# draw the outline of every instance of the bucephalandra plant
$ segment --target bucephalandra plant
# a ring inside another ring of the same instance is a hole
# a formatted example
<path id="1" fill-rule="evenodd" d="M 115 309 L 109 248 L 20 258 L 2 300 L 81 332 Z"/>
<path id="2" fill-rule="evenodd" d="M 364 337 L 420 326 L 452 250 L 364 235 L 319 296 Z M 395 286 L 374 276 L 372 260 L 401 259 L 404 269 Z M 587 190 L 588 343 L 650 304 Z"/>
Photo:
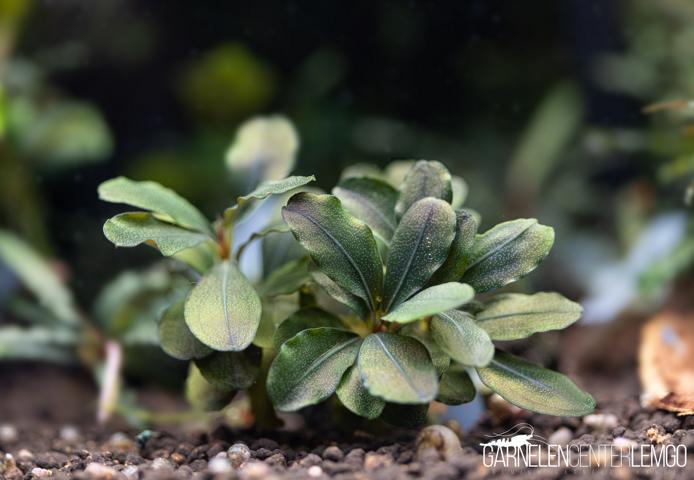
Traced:
<path id="1" fill-rule="evenodd" d="M 548 254 L 554 239 L 553 230 L 531 218 L 504 222 L 479 235 L 477 213 L 461 208 L 464 181 L 451 176 L 441 162 L 419 161 L 413 164 L 398 189 L 375 177 L 347 177 L 328 195 L 303 192 L 293 195 L 282 211 L 283 219 L 314 262 L 313 281 L 333 300 L 331 312 L 313 305 L 296 312 L 279 325 L 274 337 L 278 353 L 268 373 L 267 389 L 276 408 L 289 412 L 327 400 L 335 393 L 344 407 L 366 418 L 401 416 L 403 405 L 420 406 L 420 413 L 433 399 L 452 405 L 471 401 L 476 393 L 469 373 L 476 374 L 484 385 L 517 406 L 542 413 L 566 416 L 587 414 L 596 406 L 591 396 L 579 390 L 569 378 L 494 348 L 493 340 L 518 340 L 539 332 L 564 328 L 581 317 L 581 307 L 556 293 L 506 294 L 476 299 L 476 295 L 500 288 L 531 272 Z M 349 310 L 333 307 L 338 302 Z"/>

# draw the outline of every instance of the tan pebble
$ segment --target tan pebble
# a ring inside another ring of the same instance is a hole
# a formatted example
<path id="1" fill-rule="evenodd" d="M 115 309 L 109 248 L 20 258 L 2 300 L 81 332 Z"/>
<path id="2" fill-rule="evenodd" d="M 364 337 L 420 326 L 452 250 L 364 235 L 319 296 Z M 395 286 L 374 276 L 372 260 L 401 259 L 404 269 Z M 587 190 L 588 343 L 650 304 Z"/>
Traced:
<path id="1" fill-rule="evenodd" d="M 153 459 L 151 466 L 152 470 L 174 470 L 174 465 L 169 459 L 161 457 Z"/>
<path id="2" fill-rule="evenodd" d="M 319 477 L 323 475 L 323 471 L 321 467 L 316 465 L 310 467 L 307 472 L 308 476 L 314 478 Z"/>
<path id="3" fill-rule="evenodd" d="M 36 478 L 44 478 L 51 477 L 54 473 L 50 470 L 37 467 L 31 470 L 31 475 L 35 477 Z"/>
<path id="4" fill-rule="evenodd" d="M 170 459 L 177 464 L 181 464 L 186 460 L 185 456 L 177 452 L 171 454 Z"/>
<path id="5" fill-rule="evenodd" d="M 602 414 L 592 414 L 588 415 L 583 418 L 583 423 L 587 426 L 595 429 L 604 430 L 612 429 L 618 427 L 618 422 L 617 417 L 613 414 Z"/>
<path id="6" fill-rule="evenodd" d="M 262 462 L 256 461 L 248 461 L 240 470 L 240 476 L 241 480 L 267 480 L 275 477 L 272 474 L 272 470 L 269 466 Z"/>
<path id="7" fill-rule="evenodd" d="M 443 459 L 448 460 L 462 456 L 462 449 L 459 438 L 451 429 L 442 425 L 432 425 L 421 430 L 416 440 L 416 457 L 421 458 L 428 455 L 430 450 L 435 450 Z"/>
<path id="8" fill-rule="evenodd" d="M 110 480 L 116 478 L 118 473 L 115 469 L 99 463 L 95 462 L 88 464 L 84 471 L 88 476 L 96 480 Z"/>
<path id="9" fill-rule="evenodd" d="M 25 448 L 23 448 L 17 452 L 17 457 L 21 460 L 27 461 L 30 460 L 34 459 L 34 454 L 29 450 Z"/>
<path id="10" fill-rule="evenodd" d="M 138 467 L 134 465 L 129 465 L 124 468 L 120 473 L 124 476 L 125 476 L 127 480 L 137 480 L 139 477 Z"/>
<path id="11" fill-rule="evenodd" d="M 572 440 L 573 434 L 569 428 L 565 427 L 561 427 L 554 432 L 549 436 L 547 440 L 549 444 L 558 445 L 566 445 Z"/>
<path id="12" fill-rule="evenodd" d="M 666 433 L 663 434 L 662 435 L 657 427 L 653 426 L 646 430 L 646 435 L 648 439 L 652 443 L 657 444 L 661 444 L 667 442 L 671 437 L 671 435 Z"/>
<path id="13" fill-rule="evenodd" d="M 378 469 L 389 466 L 393 463 L 392 457 L 372 452 L 369 452 L 366 456 L 364 462 L 364 469 L 368 471 Z"/>
<path id="14" fill-rule="evenodd" d="M 67 442 L 75 442 L 79 440 L 80 434 L 77 428 L 71 425 L 66 425 L 60 429 L 59 435 L 61 439 Z"/>
<path id="15" fill-rule="evenodd" d="M 0 427 L 0 442 L 7 443 L 15 443 L 18 439 L 18 431 L 13 425 L 9 424 L 2 424 Z"/>
<path id="16" fill-rule="evenodd" d="M 120 432 L 112 434 L 108 442 L 109 447 L 113 450 L 120 451 L 135 451 L 136 447 L 135 443 L 127 434 Z"/>

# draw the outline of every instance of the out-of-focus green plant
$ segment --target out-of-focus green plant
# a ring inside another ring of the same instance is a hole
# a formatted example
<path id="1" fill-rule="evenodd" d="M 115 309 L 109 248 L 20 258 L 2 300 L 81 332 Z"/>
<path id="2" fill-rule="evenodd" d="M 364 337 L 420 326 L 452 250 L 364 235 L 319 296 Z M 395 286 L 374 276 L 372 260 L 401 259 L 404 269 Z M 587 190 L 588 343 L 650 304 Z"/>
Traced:
<path id="1" fill-rule="evenodd" d="M 417 161 L 409 168 L 398 190 L 377 177 L 355 176 L 354 168 L 329 196 L 303 192 L 292 196 L 283 211 L 284 220 L 313 261 L 313 280 L 335 303 L 344 306 L 329 311 L 313 306 L 300 310 L 281 323 L 273 338 L 279 351 L 268 373 L 268 392 L 277 409 L 289 412 L 324 401 L 335 393 L 344 406 L 362 417 L 407 421 L 422 417 L 432 399 L 456 405 L 472 400 L 476 392 L 467 372 L 474 372 L 486 386 L 517 406 L 552 415 L 584 415 L 595 408 L 592 397 L 578 389 L 568 378 L 494 348 L 493 340 L 518 340 L 538 332 L 564 328 L 579 318 L 582 307 L 554 293 L 498 295 L 483 302 L 474 301 L 475 294 L 497 289 L 531 272 L 546 257 L 554 241 L 554 230 L 528 218 L 502 223 L 482 234 L 477 234 L 479 220 L 474 212 L 461 208 L 454 192 L 454 182 L 448 170 L 439 162 Z"/>

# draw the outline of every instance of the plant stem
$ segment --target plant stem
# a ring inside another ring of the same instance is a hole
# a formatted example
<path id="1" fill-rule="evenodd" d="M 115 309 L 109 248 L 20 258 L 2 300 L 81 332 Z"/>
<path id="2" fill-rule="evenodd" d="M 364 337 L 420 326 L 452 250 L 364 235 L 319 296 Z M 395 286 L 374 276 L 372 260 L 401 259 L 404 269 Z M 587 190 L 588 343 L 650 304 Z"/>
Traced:
<path id="1" fill-rule="evenodd" d="M 104 368 L 102 374 L 98 407 L 97 418 L 98 422 L 102 424 L 106 422 L 115 409 L 118 401 L 120 382 L 120 375 L 122 363 L 122 349 L 119 343 L 113 340 L 107 340 L 104 346 L 105 353 Z"/>
<path id="2" fill-rule="evenodd" d="M 263 429 L 271 429 L 282 425 L 282 421 L 277 417 L 274 408 L 267 395 L 266 384 L 267 375 L 274 356 L 274 351 L 268 348 L 263 348 L 262 352 L 261 367 L 258 378 L 248 391 L 252 411 L 255 421 L 256 427 Z"/>

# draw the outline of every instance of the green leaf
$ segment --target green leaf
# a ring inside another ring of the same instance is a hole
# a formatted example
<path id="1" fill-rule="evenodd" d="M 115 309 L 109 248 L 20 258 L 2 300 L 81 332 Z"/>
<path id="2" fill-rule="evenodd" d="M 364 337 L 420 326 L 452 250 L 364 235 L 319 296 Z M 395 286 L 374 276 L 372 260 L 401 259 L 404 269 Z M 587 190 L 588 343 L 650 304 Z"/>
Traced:
<path id="1" fill-rule="evenodd" d="M 210 411 L 219 410 L 228 405 L 236 393 L 236 390 L 219 389 L 206 380 L 195 365 L 191 361 L 185 387 L 185 397 L 189 404 L 195 409 L 206 411 Z"/>
<path id="2" fill-rule="evenodd" d="M 222 390 L 244 390 L 250 387 L 255 381 L 260 371 L 261 358 L 262 352 L 260 348 L 251 346 L 245 350 L 240 352 L 215 352 L 202 358 L 196 359 L 195 363 L 198 368 L 205 379 L 216 388 Z"/>
<path id="3" fill-rule="evenodd" d="M 413 205 L 402 219 L 393 237 L 387 262 L 384 286 L 384 311 L 389 312 L 426 285 L 431 276 L 443 263 L 447 256 L 455 235 L 455 214 L 450 205 L 443 201 L 433 198 L 425 198 Z"/>
<path id="4" fill-rule="evenodd" d="M 580 305 L 565 298 L 559 294 L 543 292 L 532 295 L 513 294 L 499 295 L 485 305 L 484 309 L 476 315 L 477 322 L 489 335 L 492 340 L 514 340 L 526 338 L 535 333 L 565 328 L 580 318 L 583 309 Z"/>
<path id="5" fill-rule="evenodd" d="M 463 178 L 454 175 L 451 179 L 452 195 L 451 206 L 455 209 L 461 208 L 467 198 L 468 193 L 469 189 L 467 184 Z"/>
<path id="6" fill-rule="evenodd" d="M 366 225 L 345 212 L 337 198 L 331 195 L 320 195 L 309 193 L 300 193 L 291 197 L 287 205 L 283 210 L 283 217 L 296 237 L 322 271 L 343 288 L 366 301 L 371 310 L 376 309 L 376 300 L 379 295 L 382 282 L 382 266 L 375 239 L 371 231 Z"/>
<path id="7" fill-rule="evenodd" d="M 464 209 L 456 212 L 456 233 L 447 258 L 443 264 L 433 275 L 429 283 L 432 284 L 444 283 L 450 281 L 459 281 L 465 272 L 475 239 L 479 224 L 479 218 L 470 210 Z"/>
<path id="8" fill-rule="evenodd" d="M 343 325 L 339 318 L 323 310 L 316 308 L 306 308 L 296 312 L 290 316 L 279 325 L 274 335 L 273 342 L 276 350 L 279 350 L 285 342 L 302 331 L 312 328 L 327 327 L 339 329 L 343 328 Z"/>
<path id="9" fill-rule="evenodd" d="M 486 366 L 491 360 L 494 354 L 494 347 L 487 333 L 479 327 L 468 313 L 456 310 L 451 310 L 447 312 L 440 313 L 432 319 L 431 324 L 432 336 L 445 352 L 454 360 L 464 365 L 471 366 Z"/>
<path id="10" fill-rule="evenodd" d="M 250 193 L 246 195 L 238 197 L 236 205 L 229 208 L 225 211 L 225 220 L 230 221 L 238 215 L 248 203 L 254 200 L 261 200 L 273 195 L 283 194 L 316 180 L 314 176 L 291 176 L 280 180 L 271 180 L 263 182 L 254 190 Z"/>
<path id="11" fill-rule="evenodd" d="M 453 195 L 451 183 L 451 175 L 444 165 L 436 161 L 430 161 L 420 160 L 415 163 L 408 172 L 403 183 L 400 188 L 400 194 L 395 209 L 397 218 L 402 218 L 410 207 L 420 200 L 427 197 L 432 197 L 440 199 L 450 204 Z"/>
<path id="12" fill-rule="evenodd" d="M 467 269 L 461 280 L 471 285 L 478 293 L 501 287 L 518 279 L 534 270 L 550 251 L 554 241 L 554 232 L 552 228 L 538 224 L 536 219 L 520 219 L 500 224 L 477 237 L 471 253 Z"/>
<path id="13" fill-rule="evenodd" d="M 340 199 L 344 208 L 350 213 L 370 227 L 373 232 L 387 242 L 391 239 L 397 225 L 395 214 L 395 204 L 399 194 L 393 187 L 382 181 L 374 178 L 361 177 L 359 178 L 349 178 L 342 181 L 333 190 L 333 194 Z"/>
<path id="14" fill-rule="evenodd" d="M 188 360 L 205 356 L 213 352 L 210 348 L 200 342 L 191 332 L 185 322 L 184 311 L 184 306 L 185 300 L 182 299 L 172 304 L 163 314 L 158 327 L 160 344 L 163 350 L 169 355 L 180 360 Z"/>
<path id="15" fill-rule="evenodd" d="M 39 327 L 23 328 L 13 325 L 0 327 L 0 360 L 30 360 L 72 364 L 76 361 L 76 349 L 80 340 L 79 335 L 74 331 L 64 328 L 51 328 Z"/>
<path id="16" fill-rule="evenodd" d="M 425 317 L 456 308 L 468 302 L 474 298 L 475 291 L 468 285 L 455 282 L 450 282 L 430 287 L 416 294 L 401 304 L 387 315 L 382 317 L 384 320 L 402 323 L 407 323 Z"/>
<path id="17" fill-rule="evenodd" d="M 212 232 L 208 221 L 201 212 L 186 200 L 175 192 L 155 182 L 147 181 L 134 181 L 124 177 L 118 177 L 104 182 L 98 187 L 99 199 L 113 203 L 121 203 L 151 211 L 161 220 L 167 221 L 189 229 L 211 234 Z"/>
<path id="18" fill-rule="evenodd" d="M 208 242 L 204 242 L 189 248 L 180 251 L 173 255 L 173 258 L 187 264 L 199 274 L 203 274 L 209 270 L 220 258 L 217 245 L 210 241 Z"/>
<path id="19" fill-rule="evenodd" d="M 275 407 L 282 411 L 294 411 L 309 405 L 320 403 L 334 393 L 344 373 L 355 362 L 361 340 L 356 334 L 342 330 L 322 327 L 302 331 L 283 344 L 268 373 L 267 387 L 269 395 Z"/>
<path id="20" fill-rule="evenodd" d="M 348 291 L 337 284 L 315 266 L 309 266 L 310 274 L 313 279 L 331 298 L 348 307 L 353 311 L 361 318 L 366 318 L 369 314 L 369 310 L 364 300 Z"/>
<path id="21" fill-rule="evenodd" d="M 580 390 L 568 377 L 517 357 L 502 351 L 497 351 L 492 361 L 488 367 L 476 369 L 481 381 L 487 386 L 511 403 L 525 409 L 544 414 L 562 416 L 580 416 L 585 415 L 593 411 L 595 407 L 595 401 L 590 395 Z"/>
<path id="22" fill-rule="evenodd" d="M 104 236 L 115 245 L 121 247 L 131 247 L 146 243 L 151 243 L 165 256 L 170 256 L 195 246 L 211 238 L 207 235 L 179 227 L 156 219 L 152 214 L 144 212 L 131 212 L 117 215 L 106 221 L 103 228 Z"/>
<path id="23" fill-rule="evenodd" d="M 298 309 L 298 294 L 293 295 L 284 295 L 272 297 L 262 297 L 262 311 L 261 320 L 257 331 L 252 344 L 265 349 L 274 350 L 274 335 L 278 326 Z"/>
<path id="24" fill-rule="evenodd" d="M 385 406 L 385 401 L 370 394 L 361 381 L 359 370 L 357 366 L 353 364 L 345 373 L 336 391 L 336 393 L 342 404 L 350 411 L 360 416 L 370 419 L 377 418 L 382 412 Z"/>
<path id="25" fill-rule="evenodd" d="M 444 373 L 440 380 L 439 388 L 439 392 L 436 400 L 447 405 L 460 405 L 472 401 L 477 393 L 473 383 L 464 367 L 459 364 L 452 364 L 450 368 Z"/>
<path id="26" fill-rule="evenodd" d="M 429 322 L 422 321 L 405 324 L 398 332 L 398 334 L 410 336 L 416 339 L 425 346 L 439 375 L 443 374 L 449 367 L 451 360 L 449 355 L 445 353 L 433 338 L 429 326 Z"/>
<path id="27" fill-rule="evenodd" d="M 274 234 L 281 234 L 289 232 L 289 228 L 285 223 L 280 223 L 267 226 L 259 231 L 252 233 L 246 241 L 239 245 L 238 250 L 237 248 L 236 258 L 240 259 L 244 251 L 249 245 L 255 241 L 263 238 L 269 235 Z"/>
<path id="28" fill-rule="evenodd" d="M 359 352 L 358 365 L 362 380 L 365 386 L 371 394 L 390 402 L 410 404 L 415 403 L 424 403 L 434 399 L 438 390 L 437 374 L 427 350 L 422 344 L 412 337 L 387 333 L 376 333 L 370 335 L 365 339 Z"/>
<path id="29" fill-rule="evenodd" d="M 62 281 L 46 259 L 42 258 L 35 250 L 13 233 L 6 231 L 0 230 L 0 261 L 13 271 L 21 281 L 39 301 L 41 305 L 48 310 L 57 318 L 65 324 L 76 325 L 80 322 L 80 316 L 75 306 L 72 294 Z"/>
<path id="30" fill-rule="evenodd" d="M 205 275 L 192 290 L 186 302 L 184 311 L 186 323 L 192 332 L 200 341 L 216 350 L 225 351 L 239 351 L 244 349 L 252 342 L 260 321 L 261 311 L 261 302 L 256 292 L 234 262 L 226 261 L 217 265 Z"/>
<path id="31" fill-rule="evenodd" d="M 306 283 L 310 280 L 308 265 L 310 259 L 306 258 L 299 259 L 290 261 L 270 273 L 268 277 L 262 281 L 258 288 L 259 295 L 263 297 L 282 295 L 293 293 L 297 291 Z"/>
<path id="32" fill-rule="evenodd" d="M 268 278 L 276 270 L 287 264 L 288 262 L 302 258 L 308 258 L 308 253 L 296 240 L 294 236 L 291 232 L 279 233 L 262 238 L 262 251 L 263 277 Z"/>

